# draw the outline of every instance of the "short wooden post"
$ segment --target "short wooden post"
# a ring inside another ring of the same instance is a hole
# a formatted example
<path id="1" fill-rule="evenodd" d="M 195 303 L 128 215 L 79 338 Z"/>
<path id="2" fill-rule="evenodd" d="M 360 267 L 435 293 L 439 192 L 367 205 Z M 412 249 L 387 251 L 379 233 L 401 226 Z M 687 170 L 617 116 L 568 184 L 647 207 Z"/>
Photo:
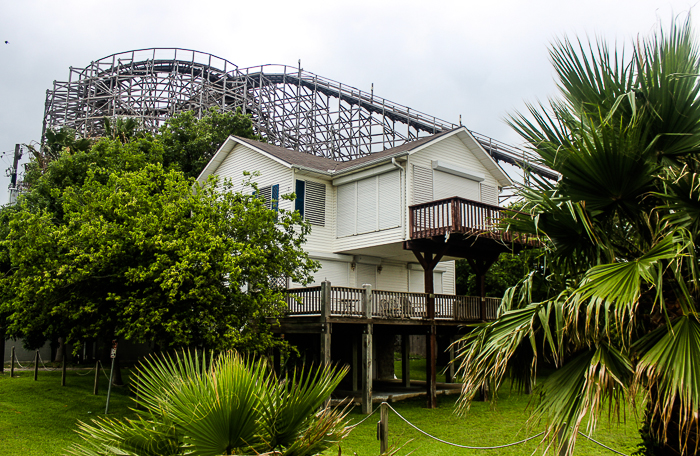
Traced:
<path id="1" fill-rule="evenodd" d="M 382 455 L 386 453 L 389 449 L 388 438 L 388 414 L 389 410 L 387 402 L 382 402 L 380 408 L 379 436 L 380 442 L 380 454 Z"/>
<path id="2" fill-rule="evenodd" d="M 372 288 L 371 284 L 364 284 L 362 286 L 364 290 L 362 297 L 362 307 L 365 313 L 365 318 L 372 319 Z"/>
<path id="3" fill-rule="evenodd" d="M 5 330 L 4 328 L 0 328 L 0 356 L 3 356 L 0 360 L 0 373 L 4 373 L 4 367 L 5 345 Z"/>
<path id="4" fill-rule="evenodd" d="M 38 375 L 39 354 L 39 350 L 36 350 L 35 354 L 34 367 L 34 381 L 37 381 Z"/>
<path id="5" fill-rule="evenodd" d="M 369 414 L 372 412 L 372 376 L 373 372 L 372 359 L 373 350 L 372 337 L 372 324 L 367 324 L 362 335 L 362 413 Z"/>
<path id="6" fill-rule="evenodd" d="M 98 359 L 95 364 L 95 369 L 94 388 L 93 393 L 94 395 L 98 395 L 99 387 L 99 378 L 100 366 L 100 362 Z"/>
<path id="7" fill-rule="evenodd" d="M 62 371 L 61 386 L 65 386 L 66 384 L 66 347 L 65 338 L 61 347 L 62 359 Z"/>
<path id="8" fill-rule="evenodd" d="M 15 346 L 12 346 L 11 353 L 11 370 L 10 368 L 11 379 L 14 375 L 15 359 Z"/>
<path id="9" fill-rule="evenodd" d="M 411 386 L 410 373 L 410 335 L 404 334 L 401 337 L 402 363 L 402 382 L 403 386 L 407 388 Z"/>

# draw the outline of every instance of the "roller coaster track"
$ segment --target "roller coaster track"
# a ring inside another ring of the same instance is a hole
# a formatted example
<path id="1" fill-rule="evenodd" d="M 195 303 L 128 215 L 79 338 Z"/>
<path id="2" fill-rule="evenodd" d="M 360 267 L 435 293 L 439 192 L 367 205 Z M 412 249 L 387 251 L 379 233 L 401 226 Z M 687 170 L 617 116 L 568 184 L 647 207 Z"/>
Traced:
<path id="1" fill-rule="evenodd" d="M 139 118 L 147 129 L 155 130 L 175 113 L 190 110 L 202 117 L 209 108 L 216 107 L 225 111 L 239 109 L 252 116 L 255 130 L 272 144 L 344 161 L 362 156 L 460 126 L 374 95 L 374 91 L 367 92 L 317 75 L 297 67 L 282 65 L 264 65 L 241 69 L 225 59 L 192 50 L 176 49 L 143 49 L 112 55 L 93 62 L 85 68 L 71 68 L 68 82 L 54 82 L 53 90 L 47 91 L 43 130 L 70 126 L 86 137 L 102 134 L 102 117 L 127 116 Z M 472 135 L 495 160 L 517 166 L 551 179 L 556 179 L 556 173 L 539 164 L 534 155 L 472 131 Z"/>

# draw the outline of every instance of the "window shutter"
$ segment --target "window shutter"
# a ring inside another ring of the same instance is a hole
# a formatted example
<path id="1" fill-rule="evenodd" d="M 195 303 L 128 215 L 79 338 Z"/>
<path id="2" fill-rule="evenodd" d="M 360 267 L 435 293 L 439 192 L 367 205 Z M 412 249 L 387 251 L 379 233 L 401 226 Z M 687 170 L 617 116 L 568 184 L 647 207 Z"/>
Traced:
<path id="1" fill-rule="evenodd" d="M 433 200 L 433 173 L 431 168 L 427 168 L 414 165 L 413 168 L 413 204 L 419 204 L 431 201 Z"/>
<path id="2" fill-rule="evenodd" d="M 378 176 L 378 185 L 379 189 L 378 193 L 379 211 L 378 215 L 379 219 L 379 230 L 392 228 L 400 226 L 401 210 L 401 199 L 400 176 L 400 171 L 396 170 L 388 173 L 382 174 Z"/>
<path id="3" fill-rule="evenodd" d="M 326 192 L 326 185 L 318 182 L 306 181 L 306 185 L 305 218 L 312 224 L 320 226 L 325 226 L 325 214 Z"/>
<path id="4" fill-rule="evenodd" d="M 362 264 L 357 264 L 357 286 L 360 287 L 365 284 L 370 284 L 374 288 L 376 288 L 376 275 L 377 267 L 376 265 Z"/>
<path id="5" fill-rule="evenodd" d="M 272 186 L 271 195 L 271 203 L 270 207 L 277 212 L 278 211 L 279 203 L 279 184 L 276 184 Z"/>
<path id="6" fill-rule="evenodd" d="M 369 178 L 357 181 L 357 233 L 360 234 L 375 231 L 377 230 L 377 177 Z"/>
<path id="7" fill-rule="evenodd" d="M 479 183 L 475 181 L 451 174 L 439 171 L 434 171 L 434 199 L 438 200 L 446 198 L 457 197 L 465 198 L 470 200 L 479 201 Z"/>
<path id="8" fill-rule="evenodd" d="M 481 186 L 481 201 L 484 203 L 496 206 L 498 206 L 499 201 L 498 198 L 498 188 L 494 186 L 486 185 L 482 183 Z"/>
<path id="9" fill-rule="evenodd" d="M 272 186 L 265 186 L 267 187 L 259 188 L 258 196 L 264 201 L 266 206 L 268 209 L 271 207 L 272 191 Z"/>
<path id="10" fill-rule="evenodd" d="M 356 212 L 356 182 L 345 184 L 337 187 L 337 236 L 342 237 L 355 234 Z"/>
<path id="11" fill-rule="evenodd" d="M 295 210 L 299 212 L 302 217 L 304 217 L 304 213 L 305 187 L 305 181 L 301 180 L 296 180 L 295 191 L 295 197 L 296 195 L 295 204 Z"/>

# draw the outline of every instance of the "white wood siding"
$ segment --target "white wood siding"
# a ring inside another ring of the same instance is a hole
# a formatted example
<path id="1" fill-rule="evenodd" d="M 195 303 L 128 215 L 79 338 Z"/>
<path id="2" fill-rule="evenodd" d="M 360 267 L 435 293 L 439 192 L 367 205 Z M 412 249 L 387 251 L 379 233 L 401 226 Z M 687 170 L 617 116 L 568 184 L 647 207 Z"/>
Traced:
<path id="1" fill-rule="evenodd" d="M 292 170 L 277 162 L 262 155 L 246 146 L 236 145 L 213 173 L 224 179 L 230 179 L 234 186 L 235 191 L 243 191 L 243 182 L 248 179 L 242 172 L 260 172 L 260 176 L 251 179 L 257 183 L 259 188 L 279 184 L 280 195 L 294 192 L 294 182 Z M 279 204 L 280 209 L 293 210 L 293 202 L 282 200 Z"/>
<path id="2" fill-rule="evenodd" d="M 415 183 L 416 179 L 420 180 L 419 176 L 413 176 L 418 168 L 429 169 L 432 171 L 432 160 L 438 160 L 481 173 L 485 175 L 484 185 L 487 185 L 498 188 L 498 182 L 457 136 L 454 135 L 416 152 L 409 157 L 409 163 L 414 166 L 407 166 L 407 168 L 411 174 L 406 181 Z M 412 184 L 408 190 L 408 200 L 414 202 L 411 204 L 418 204 L 417 199 L 420 200 L 421 188 L 415 189 Z M 449 195 L 452 196 L 463 196 L 461 195 Z"/>
<path id="3" fill-rule="evenodd" d="M 452 261 L 448 261 L 439 263 L 439 267 L 444 268 L 444 273 L 443 271 L 442 278 L 443 294 L 456 294 L 456 263 L 453 259 Z"/>

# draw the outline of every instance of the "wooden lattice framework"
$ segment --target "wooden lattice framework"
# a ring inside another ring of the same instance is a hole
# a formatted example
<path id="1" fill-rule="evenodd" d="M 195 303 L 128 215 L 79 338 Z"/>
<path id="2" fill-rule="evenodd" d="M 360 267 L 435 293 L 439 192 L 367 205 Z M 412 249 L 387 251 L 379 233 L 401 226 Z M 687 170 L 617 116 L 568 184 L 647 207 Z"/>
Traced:
<path id="1" fill-rule="evenodd" d="M 241 69 L 229 61 L 212 55 L 192 50 L 168 48 L 156 48 L 129 51 L 104 57 L 83 68 L 70 68 L 68 82 L 55 81 L 52 90 L 47 90 L 43 130 L 69 127 L 88 137 L 102 134 L 102 117 L 136 117 L 147 129 L 155 130 L 174 113 L 191 110 L 201 117 L 211 106 L 226 111 L 239 108 L 252 115 L 257 133 L 265 137 L 272 144 L 344 161 L 403 144 L 432 134 L 459 126 L 376 96 L 348 85 L 325 78 L 296 67 L 281 65 L 265 65 Z M 525 165 L 535 172 L 553 177 L 550 171 L 533 164 L 533 158 L 526 152 L 516 149 L 472 131 L 476 138 L 495 159 L 517 165 Z"/>

